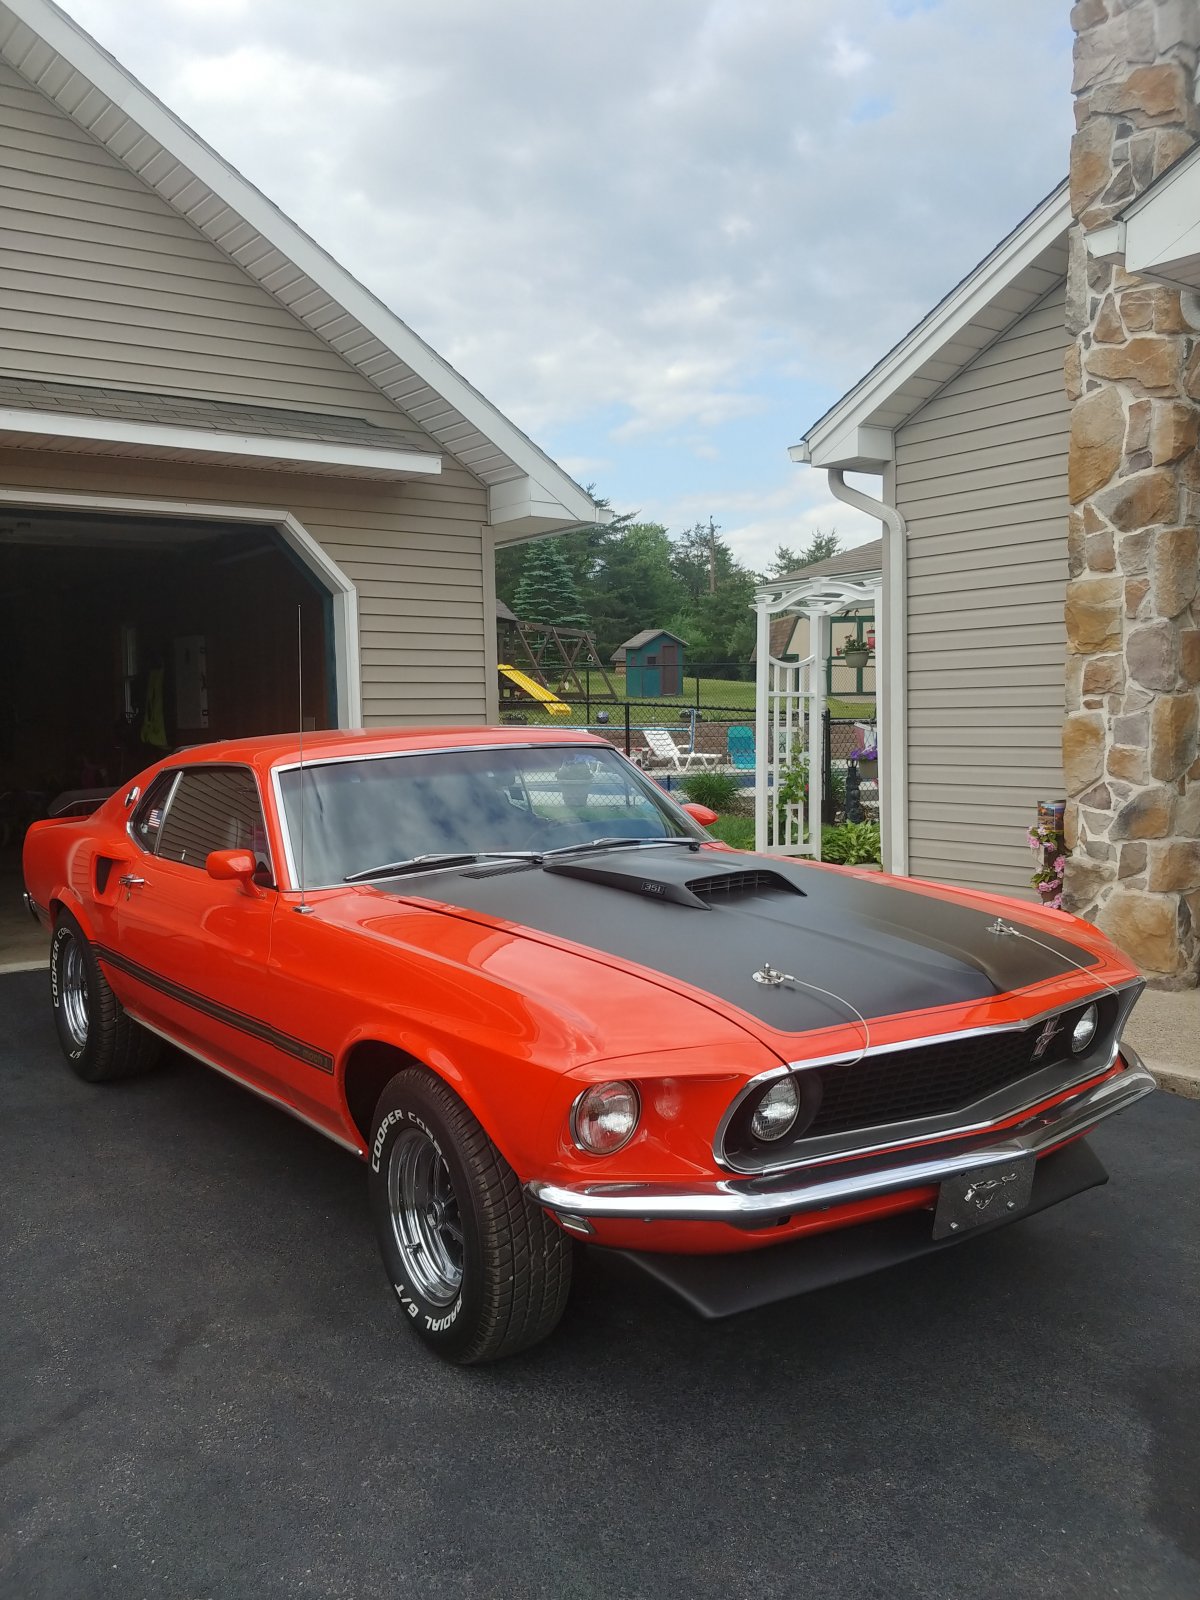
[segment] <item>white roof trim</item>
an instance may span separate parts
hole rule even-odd
[[[0,407],[0,439],[28,444],[32,439],[58,441],[64,440],[131,447],[129,453],[182,455],[229,461],[248,460],[257,465],[308,466],[315,471],[333,469],[340,475],[379,479],[441,474],[440,454],[265,436],[241,435],[216,430],[140,422],[135,420]]]
[[[559,527],[603,520],[589,495],[405,324],[173,114],[50,0],[0,0],[0,56],[76,121],[313,331],[487,486],[523,481],[527,520],[533,532],[552,531],[543,524],[556,518]],[[513,521],[513,493],[509,488],[508,514]]]
[[[1200,287],[1200,145],[1170,167],[1111,223],[1087,235],[1088,251],[1098,259],[1119,262],[1129,272],[1193,291]]]
[[[1051,287],[1071,220],[1068,189],[1065,182],[1041,203],[996,249],[810,429],[788,452],[792,460],[824,468],[880,473],[893,458],[892,433],[949,379],[946,347],[958,340],[963,348],[953,354],[959,370],[992,341]],[[1000,316],[992,305],[1004,291],[1018,289]]]

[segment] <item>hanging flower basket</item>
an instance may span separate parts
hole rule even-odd
[[[840,659],[848,667],[855,670],[862,670],[868,665],[870,658],[870,651],[865,647],[855,649],[847,646],[841,653]]]

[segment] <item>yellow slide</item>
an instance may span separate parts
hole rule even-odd
[[[544,705],[551,716],[570,716],[572,712],[570,706],[557,698],[553,693],[543,687],[527,674],[510,665],[501,663],[498,668],[499,672],[524,694]]]

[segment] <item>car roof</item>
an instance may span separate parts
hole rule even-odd
[[[170,765],[227,762],[252,765],[261,770],[296,762],[300,757],[324,760],[342,756],[349,757],[461,748],[577,744],[611,746],[610,742],[581,729],[516,726],[415,726],[366,730],[325,730],[304,733],[302,743],[296,732],[214,742],[183,748],[168,759]]]

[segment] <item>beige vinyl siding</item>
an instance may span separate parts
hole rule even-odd
[[[1061,739],[1064,699],[1068,409],[1061,370],[1066,346],[1064,291],[1052,292],[926,403],[896,435],[896,502],[908,524],[908,741],[910,870],[914,876],[1028,896],[1031,859],[1024,837],[1039,800],[1062,797]]]
[[[485,490],[473,477],[451,464],[436,485],[417,482],[395,484],[160,463],[21,450],[0,451],[0,484],[11,488],[279,509],[290,512],[343,570],[358,592],[363,716],[366,726],[421,723],[473,724],[486,720],[488,687],[494,674],[495,617],[486,613],[484,563]]]
[[[11,375],[66,380],[364,416],[394,426],[405,420],[387,398],[100,145],[4,63],[0,63],[0,369]]]

